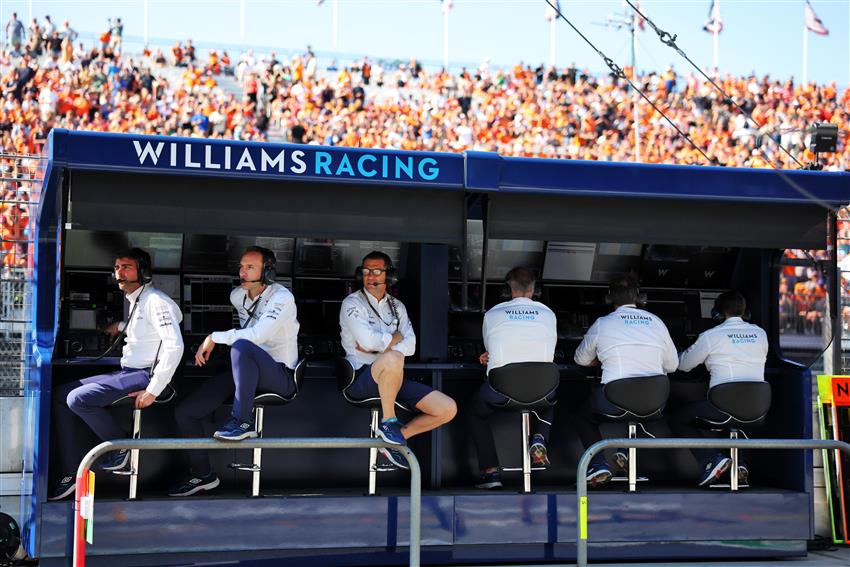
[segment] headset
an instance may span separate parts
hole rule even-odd
[[[644,307],[647,302],[647,297],[646,293],[642,292],[637,278],[631,275],[625,276],[634,284],[635,290],[635,303],[637,307]],[[605,304],[614,305],[613,293],[614,291],[613,287],[621,287],[624,282],[625,278],[616,278],[609,286],[605,298]]]
[[[246,249],[245,254],[252,252],[255,252],[261,254],[263,261],[263,271],[260,279],[256,280],[242,280],[246,283],[261,283],[268,285],[275,283],[276,271],[276,258],[274,252],[267,248],[259,246],[251,246]]]
[[[715,298],[714,304],[711,310],[711,317],[714,321],[723,322],[726,318],[725,313],[721,310],[720,305],[721,299],[733,298],[734,296],[738,296],[744,303],[745,307],[744,312],[740,317],[745,321],[749,321],[751,318],[751,313],[749,309],[746,305],[746,300],[740,292],[734,291],[728,291],[723,293],[722,293]]]
[[[355,279],[362,288],[364,279],[362,275],[363,265],[366,259],[381,259],[385,262],[386,276],[386,285],[390,287],[394,286],[399,282],[397,269],[394,265],[389,255],[379,251],[372,251],[364,257],[360,264],[355,270]]]
[[[142,249],[134,247],[120,253],[116,255],[115,259],[122,258],[130,258],[136,263],[137,269],[137,279],[135,283],[146,285],[152,282],[153,278],[152,269],[152,262],[149,253]],[[113,282],[118,283],[113,269],[111,276]]]

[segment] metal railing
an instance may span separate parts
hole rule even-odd
[[[81,499],[87,491],[88,472],[96,459],[108,452],[116,450],[184,450],[201,449],[205,450],[262,449],[340,449],[393,448],[404,453],[409,463],[411,476],[410,491],[409,566],[420,567],[421,516],[421,470],[414,453],[407,446],[393,445],[378,439],[336,438],[270,438],[246,440],[238,443],[230,443],[209,439],[162,439],[151,439],[107,441],[94,447],[83,458],[78,468],[76,482],[74,539],[73,546],[73,567],[85,567],[86,541],[82,512]]]
[[[605,449],[611,448],[662,449],[701,448],[728,449],[831,449],[844,452],[850,457],[850,444],[841,441],[827,440],[792,439],[714,439],[681,438],[675,439],[637,439],[622,438],[603,440],[594,444],[584,452],[578,464],[577,475],[577,508],[579,516],[577,523],[577,567],[587,567],[588,531],[587,527],[588,509],[587,484],[581,480],[586,478],[587,470],[593,456]]]

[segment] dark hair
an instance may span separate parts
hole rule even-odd
[[[272,268],[276,267],[276,258],[274,252],[271,250],[261,246],[253,245],[248,247],[247,247],[243,255],[250,253],[259,253],[262,257],[263,264],[264,268],[268,263]]]
[[[524,293],[535,291],[534,290],[536,279],[535,274],[527,268],[523,267],[515,267],[506,274],[505,279],[506,283],[511,289],[513,291]]]
[[[639,295],[639,285],[635,277],[631,275],[624,275],[616,278],[611,281],[609,285],[609,292],[610,302],[615,305],[619,306],[638,303]]]
[[[135,247],[121,250],[115,255],[114,259],[125,258],[131,258],[136,264],[136,268],[140,273],[142,270],[142,264],[150,270],[152,266],[152,262],[150,254],[141,248]]]
[[[364,256],[361,262],[361,266],[368,260],[383,260],[386,269],[393,267],[393,263],[390,257],[385,252],[374,250]]]
[[[715,299],[715,308],[726,317],[741,317],[745,314],[747,306],[744,296],[738,291],[733,290],[722,293]]]

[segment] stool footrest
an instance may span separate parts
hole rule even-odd
[[[628,482],[629,480],[628,476],[617,476],[610,479],[611,482]],[[648,477],[642,476],[638,476],[636,479],[637,482],[647,482],[649,481]]]
[[[503,472],[523,472],[524,469],[521,467],[504,467],[500,469]],[[547,470],[547,467],[531,467],[530,471],[540,471]]]
[[[121,469],[109,471],[113,474],[117,475],[126,476],[131,476],[137,473],[138,472],[134,469],[130,468],[126,469]]]
[[[377,465],[371,469],[377,472],[391,472],[399,470],[399,467],[383,465],[384,466],[377,466]]]
[[[248,464],[232,463],[228,465],[229,468],[234,469],[251,472],[260,471],[262,467],[252,464]]]
[[[716,488],[723,488],[727,489],[731,488],[731,484],[729,483],[722,483],[718,484],[711,484],[709,487],[713,489]],[[744,484],[739,482],[738,487],[739,488],[747,488],[750,486],[748,483]]]

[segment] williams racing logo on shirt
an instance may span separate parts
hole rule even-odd
[[[523,321],[536,320],[540,313],[537,309],[506,309],[505,312],[507,314],[508,320],[515,321]]]
[[[627,314],[619,314],[620,318],[625,325],[637,325],[648,326],[652,323],[652,318],[648,315],[625,313]]]
[[[727,336],[730,340],[732,345],[747,344],[754,344],[757,342],[758,336],[756,333],[727,333]]]

